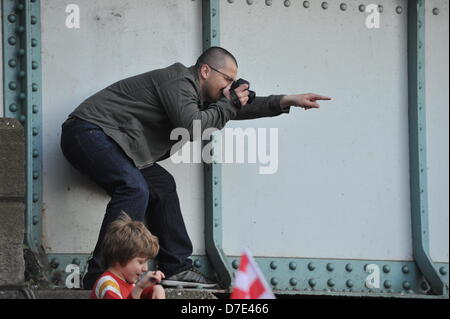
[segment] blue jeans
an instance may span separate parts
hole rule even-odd
[[[100,127],[87,121],[76,118],[67,121],[62,125],[61,148],[66,159],[80,172],[87,175],[111,196],[111,200],[108,204],[96,246],[92,258],[89,262],[88,272],[86,277],[93,285],[104,270],[101,266],[101,245],[109,224],[117,219],[122,211],[126,212],[133,220],[146,222],[147,226],[152,233],[159,238],[160,250],[156,261],[160,270],[168,277],[192,267],[192,261],[188,257],[192,255],[192,244],[187,233],[181,212],[179,200],[174,179],[170,173],[157,164],[143,170],[139,170],[116,142],[106,135]]]

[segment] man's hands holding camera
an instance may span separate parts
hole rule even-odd
[[[240,108],[252,103],[256,97],[256,93],[250,90],[250,83],[240,78],[238,81],[232,83],[227,87],[223,91],[224,96],[233,103],[236,107]]]

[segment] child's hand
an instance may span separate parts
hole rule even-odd
[[[151,286],[159,284],[161,280],[165,278],[165,275],[160,271],[150,271],[141,278],[136,285],[138,287],[142,289],[144,289]]]
[[[153,288],[152,299],[166,299],[165,291],[163,287],[160,285],[155,285]]]

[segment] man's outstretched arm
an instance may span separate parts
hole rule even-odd
[[[245,104],[239,109],[237,115],[233,120],[248,120],[266,117],[272,117],[287,113],[289,113],[291,107],[301,107],[307,110],[315,108],[321,108],[317,101],[322,100],[331,100],[331,98],[311,93],[306,94],[290,95],[275,95],[267,97],[257,97],[253,104]]]

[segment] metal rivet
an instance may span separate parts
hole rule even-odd
[[[291,278],[289,282],[291,286],[295,286],[299,283],[298,282],[295,278]]]
[[[200,268],[201,266],[201,261],[198,259],[197,259],[194,261],[194,265],[196,268]]]
[[[316,267],[315,267],[314,263],[310,263],[308,264],[308,268],[310,271],[314,271]]]
[[[18,75],[19,78],[22,79],[24,78],[26,74],[25,71],[21,70]]]
[[[18,5],[17,8],[19,11],[23,11],[24,9],[24,3],[23,5],[22,3]]]
[[[8,42],[10,45],[15,45],[17,43],[17,39],[14,37],[9,37]]]
[[[234,2],[234,0],[228,0],[228,1],[230,4]]]
[[[384,11],[384,7],[381,5],[379,5],[378,8],[378,12],[381,13]]]
[[[35,158],[39,157],[39,151],[36,149],[34,149],[33,152],[33,157]]]
[[[32,39],[31,42],[32,46],[35,47],[39,44],[38,43],[37,39]]]
[[[33,105],[32,108],[34,114],[37,114],[39,110],[39,109],[37,105]]]
[[[81,263],[80,259],[76,258],[75,258],[72,260],[72,264],[80,266]]]
[[[36,24],[38,20],[36,16],[31,16],[31,24]]]
[[[392,287],[392,283],[388,280],[387,279],[384,283],[384,287],[387,289],[390,289]]]
[[[440,11],[439,8],[435,8],[432,10],[433,14],[434,15],[439,15]]]
[[[279,282],[277,278],[276,277],[272,277],[271,280],[271,284],[274,286],[278,285]]]
[[[267,6],[271,6],[272,4],[272,0],[266,0],[265,2]]]
[[[310,6],[310,2],[308,1],[304,1],[303,4],[304,9],[305,8],[309,8]]]
[[[33,202],[35,203],[39,201],[39,197],[38,194],[33,194]]]
[[[422,281],[421,284],[421,286],[422,290],[427,291],[431,288],[430,287],[429,285],[426,281]]]
[[[278,266],[276,262],[274,261],[273,260],[270,264],[270,268],[274,270],[277,269]]]
[[[25,124],[26,120],[26,119],[25,115],[20,115],[19,120],[22,124]]]
[[[409,267],[405,265],[405,266],[402,267],[402,271],[404,274],[408,274],[409,272]]]
[[[289,0],[285,0],[284,2],[284,6],[286,7],[290,7],[291,3]]]
[[[15,112],[16,112],[18,108],[16,104],[11,104],[9,108],[10,111],[14,113]]]
[[[34,92],[38,91],[38,85],[35,83],[33,83],[32,86],[32,91]]]
[[[440,274],[445,276],[446,274],[447,276],[447,268],[445,267],[441,267],[439,270]]]
[[[14,59],[10,59],[12,60],[9,60],[8,64],[11,68],[15,68],[17,65],[17,61]]]
[[[335,283],[333,279],[330,279],[327,281],[327,285],[330,287],[334,287],[335,285]]]
[[[25,27],[24,26],[20,26],[17,28],[17,32],[19,33],[23,33],[25,31]]]
[[[8,21],[11,23],[15,23],[17,21],[17,17],[13,14],[10,14],[8,17]]]
[[[33,173],[33,179],[37,180],[39,177],[39,172],[35,171]]]
[[[383,271],[384,273],[388,273],[392,270],[391,269],[389,265],[384,265],[383,267]]]
[[[9,89],[14,91],[15,90],[17,89],[17,83],[15,82],[10,82],[9,85]]]
[[[32,221],[33,221],[33,225],[37,225],[39,222],[39,220],[37,216],[33,216]]]
[[[250,5],[252,5],[254,1],[255,0],[247,0],[247,4]]]
[[[290,262],[289,265],[289,269],[292,270],[296,270],[297,268],[297,264],[294,262]]]
[[[403,12],[403,8],[401,6],[397,6],[396,9],[397,14],[402,14]]]
[[[353,281],[352,280],[348,280],[346,281],[346,285],[348,288],[352,288],[354,285]]]
[[[32,69],[34,70],[38,69],[39,65],[37,61],[32,61]]]
[[[313,288],[315,287],[317,283],[316,282],[314,279],[310,279],[308,282],[309,286]]]
[[[51,267],[55,269],[59,267],[60,263],[58,259],[56,258],[55,258],[51,260],[50,265]]]
[[[37,136],[39,132],[37,128],[35,126],[32,131],[33,136]]]
[[[347,9],[348,8],[346,3],[342,3],[340,4],[340,8],[342,11],[346,11]]]
[[[347,272],[352,272],[353,268],[352,264],[347,264],[345,268]]]
[[[403,284],[403,288],[406,290],[412,289],[411,288],[411,284],[407,281],[406,280]]]
[[[366,8],[366,6],[362,4],[359,6],[359,11],[361,12],[365,12]]]
[[[239,264],[238,260],[234,260],[233,259],[232,266],[234,269],[238,269],[239,268]]]
[[[25,54],[25,50],[23,49],[19,49],[18,54],[20,56],[24,56]]]
[[[321,4],[322,9],[326,10],[327,8],[328,10],[328,3],[326,2],[322,2],[322,6]]]
[[[332,263],[328,263],[326,267],[326,269],[330,272],[334,271],[335,268],[333,264]]]

